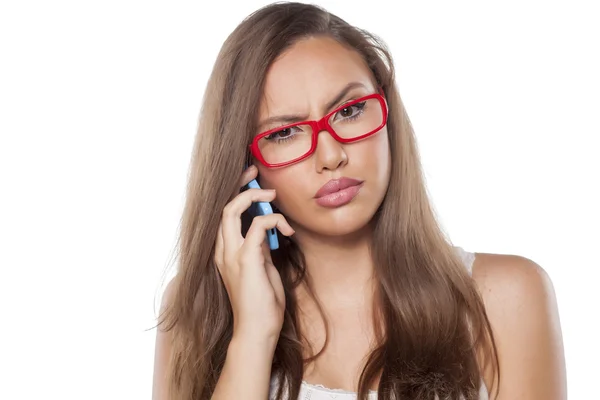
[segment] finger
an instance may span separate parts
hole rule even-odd
[[[256,178],[258,174],[258,170],[256,166],[252,165],[249,166],[242,174],[239,181],[238,186],[241,188],[245,186],[247,184],[252,180]]]
[[[293,229],[282,214],[277,213],[255,217],[249,229],[244,242],[244,246],[246,246],[250,249],[259,249],[265,239],[266,231],[275,228],[279,230],[283,235],[288,236],[293,235],[295,231]]]
[[[240,177],[238,182],[238,186],[240,190],[234,192],[229,199],[229,202],[233,200],[243,189],[248,183],[257,177],[258,173],[258,169],[253,165],[244,170]]]
[[[249,189],[239,194],[230,202],[226,206],[223,211],[222,221],[223,223],[223,234],[225,242],[225,251],[227,251],[228,243],[233,243],[234,238],[239,238],[240,242],[242,240],[241,233],[241,214],[249,208],[253,202],[272,202],[276,195],[274,190],[254,189]]]

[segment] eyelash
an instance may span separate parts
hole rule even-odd
[[[265,139],[269,141],[274,141],[277,143],[281,143],[290,140],[294,137],[293,135],[282,138],[275,138],[275,134],[276,135],[282,132],[282,130],[278,130],[278,131],[272,133],[266,136]],[[292,129],[290,128],[285,128],[288,129]]]
[[[356,107],[359,109],[358,110],[357,114],[350,117],[347,117],[344,119],[349,120],[353,120],[359,117],[364,111],[366,105],[366,101],[361,101],[363,102],[356,103],[351,106],[352,107]]]
[[[366,104],[366,101],[362,101],[364,102],[354,103],[349,107],[354,107],[358,108],[358,112],[354,115],[350,117],[346,117],[343,119],[347,121],[351,121],[361,116],[364,111],[364,108]],[[283,131],[279,130],[270,134],[265,137],[266,140],[271,141],[275,141],[278,143],[282,143],[293,139],[294,135],[277,139],[273,137]],[[338,113],[345,109],[343,108],[338,111]],[[280,126],[284,126],[287,124],[283,124]],[[352,99],[347,102],[353,101]],[[340,107],[344,106],[342,104]],[[285,129],[290,129],[289,127]]]

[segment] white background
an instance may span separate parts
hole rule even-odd
[[[246,15],[268,2],[259,1],[171,2],[97,1],[48,2],[6,1],[0,5],[0,372],[0,399],[149,399],[151,392],[156,312],[163,286],[163,272],[172,277],[172,253],[183,201],[187,170],[202,95],[213,63],[223,40]],[[600,350],[598,271],[599,182],[600,14],[592,1],[413,2],[355,1],[320,1],[320,4],[352,23],[378,34],[389,44],[397,66],[400,91],[416,131],[431,194],[444,225],[454,242],[470,251],[520,254],[537,262],[550,274],[556,288],[564,337],[570,399],[583,399],[597,392]]]

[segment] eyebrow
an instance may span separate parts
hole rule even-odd
[[[304,121],[308,119],[308,115],[281,115],[279,116],[270,117],[259,123],[259,129],[267,125],[275,123],[292,123],[297,122]],[[350,82],[330,101],[326,105],[323,114],[325,114],[330,110],[338,103],[352,90],[356,88],[361,87],[366,89],[365,85],[359,82]]]

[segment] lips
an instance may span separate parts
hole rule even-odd
[[[333,179],[329,181],[318,190],[314,197],[318,199],[354,186],[362,185],[363,181],[345,177],[337,179]]]

